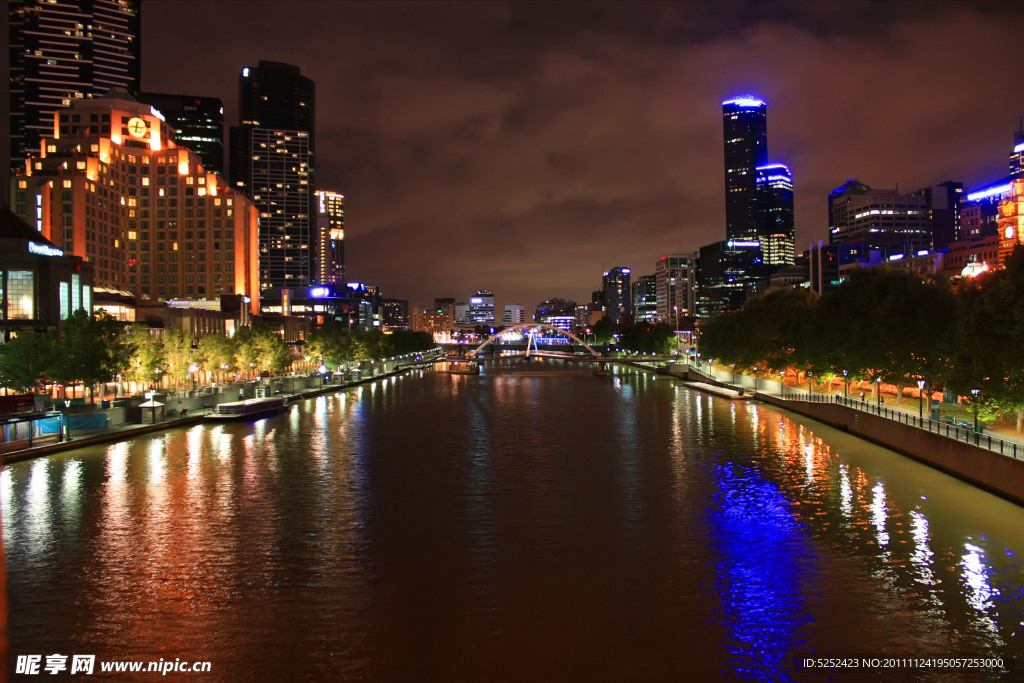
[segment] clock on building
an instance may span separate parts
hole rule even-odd
[[[127,125],[128,131],[133,137],[140,138],[144,137],[148,130],[147,124],[142,118],[135,117],[130,119]]]

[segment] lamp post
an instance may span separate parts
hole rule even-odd
[[[978,431],[978,399],[981,391],[980,388],[972,388],[971,392],[974,398],[974,431],[976,435]]]
[[[881,401],[881,385],[882,379],[880,375],[876,379],[877,392],[876,390],[877,398],[877,403],[880,411]]]
[[[196,386],[196,381],[195,374],[198,369],[197,363],[193,363],[189,366],[189,370],[192,384],[192,392],[194,397]]]
[[[924,379],[917,380],[917,384],[919,388],[919,416],[922,421],[923,419],[923,390],[926,383]]]
[[[848,398],[848,372],[845,368],[842,372],[844,379],[844,398]]]

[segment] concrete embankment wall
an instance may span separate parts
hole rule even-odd
[[[794,400],[782,400],[774,396],[758,393],[758,399],[784,409],[806,416],[906,455],[1024,506],[1024,462],[969,444],[836,403],[816,403]]]

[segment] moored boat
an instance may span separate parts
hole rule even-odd
[[[279,397],[257,398],[234,402],[218,404],[213,411],[206,414],[206,419],[223,421],[228,420],[244,420],[259,417],[283,410],[287,406],[285,398]]]
[[[449,364],[448,372],[454,374],[467,374],[478,375],[480,372],[480,366],[479,362],[473,361],[454,361]]]

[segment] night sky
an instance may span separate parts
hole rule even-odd
[[[751,92],[768,102],[768,157],[789,164],[795,178],[797,253],[826,235],[826,194],[851,176],[876,187],[910,190],[951,178],[973,187],[1007,176],[1007,157],[1024,103],[1019,55],[1024,3],[754,3],[518,3],[180,2],[146,0],[143,5],[143,89],[221,97],[228,125],[237,124],[238,73],[262,59],[295,63],[317,86],[317,185],[345,194],[348,279],[379,284],[385,295],[424,305],[439,295],[465,299],[477,288],[494,289],[498,305],[515,301],[532,308],[542,299],[558,296],[587,302],[606,268],[623,264],[639,275],[653,273],[656,258],[673,251],[687,252],[724,237],[724,183],[721,100]]]

